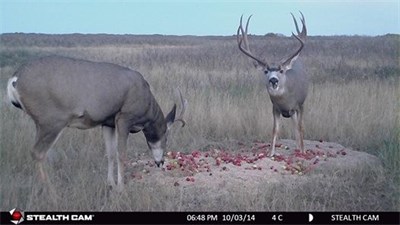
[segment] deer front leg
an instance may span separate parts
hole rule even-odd
[[[114,173],[114,163],[116,159],[117,155],[117,144],[115,128],[114,128],[103,126],[102,128],[104,140],[105,140],[105,144],[108,161],[108,168],[107,183],[110,187],[114,188],[115,186]]]
[[[117,138],[117,156],[118,160],[117,162],[118,168],[117,187],[117,191],[122,192],[124,188],[124,163],[126,159],[127,155],[127,140],[129,132],[128,126],[129,128],[128,122],[129,120],[124,118],[124,116],[120,114],[121,115],[117,116],[116,122]]]
[[[293,127],[293,128],[295,132],[295,136],[297,147],[298,148],[302,151],[300,152],[304,152],[303,133],[304,133],[303,129],[302,120],[302,115],[301,110],[299,111],[294,111],[296,112],[292,115]]]
[[[273,132],[272,149],[270,157],[275,155],[275,147],[279,133],[280,125],[280,113],[274,106],[273,108]]]
[[[298,119],[299,119],[298,123],[300,136],[300,148],[303,153],[304,151],[304,134],[303,117],[303,106],[300,106],[299,114]]]

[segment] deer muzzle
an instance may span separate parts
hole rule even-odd
[[[270,85],[274,88],[272,89],[276,89],[278,86],[278,84],[279,80],[277,78],[273,77],[269,79],[269,81]]]
[[[158,167],[165,165],[164,164],[164,159],[160,160],[162,161],[155,161],[155,163],[157,166]]]

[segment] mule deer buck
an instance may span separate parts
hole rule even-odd
[[[48,179],[47,174],[43,167],[43,163],[47,152],[55,142],[64,128],[69,127],[81,129],[88,129],[101,125],[108,159],[108,173],[107,182],[111,187],[115,187],[114,172],[114,162],[117,158],[118,175],[116,189],[119,191],[123,190],[124,182],[124,162],[126,155],[128,134],[143,131],[149,147],[152,151],[155,162],[158,166],[164,162],[163,155],[166,146],[168,131],[175,121],[181,121],[185,125],[183,115],[187,103],[179,92],[182,110],[176,119],[176,103],[166,117],[151,92],[149,85],[140,73],[111,63],[100,63],[57,56],[40,58],[22,66],[15,73],[13,77],[9,79],[7,89],[9,99],[12,104],[26,112],[33,120],[36,126],[36,140],[31,153],[36,162],[38,175],[44,182]]]
[[[242,22],[243,15],[240,19],[240,24],[237,31],[237,40],[239,49],[247,56],[254,60],[255,65],[262,69],[266,77],[266,85],[273,107],[273,135],[271,156],[275,155],[275,147],[279,131],[279,124],[281,115],[286,118],[292,118],[295,131],[295,136],[298,148],[304,153],[304,145],[303,140],[304,134],[303,121],[303,104],[306,98],[308,90],[308,76],[302,64],[298,59],[298,57],[303,48],[307,33],[305,21],[303,14],[300,12],[301,16],[302,30],[300,31],[296,20],[293,14],[292,15],[296,29],[298,35],[292,34],[300,43],[300,47],[292,54],[278,63],[270,64],[251,53],[247,35],[248,27],[251,16],[248,18],[245,29],[243,29]]]

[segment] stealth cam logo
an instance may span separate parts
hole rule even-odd
[[[24,221],[24,212],[21,210],[17,208],[15,208],[10,211],[9,212],[11,216],[11,222],[15,224],[19,224]]]

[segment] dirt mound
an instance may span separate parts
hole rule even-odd
[[[128,175],[132,183],[141,183],[151,186],[160,186],[178,195],[180,207],[176,210],[278,210],[282,207],[286,211],[288,207],[280,204],[293,204],[293,210],[327,210],[346,210],[346,206],[328,206],[329,198],[351,198],[355,197],[368,199],[369,191],[363,190],[382,178],[382,167],[378,158],[366,153],[347,149],[340,145],[335,143],[320,141],[305,141],[305,153],[301,153],[295,146],[295,142],[291,140],[281,140],[277,146],[277,156],[268,157],[271,144],[257,141],[246,143],[239,142],[231,143],[225,147],[209,146],[203,149],[185,153],[175,151],[167,152],[166,161],[163,168],[157,168],[149,157],[129,162],[128,169]],[[306,207],[294,202],[299,200],[312,202]],[[370,209],[358,201],[358,209],[363,210]],[[286,199],[281,202],[273,197]],[[357,193],[357,197],[351,194]]]

